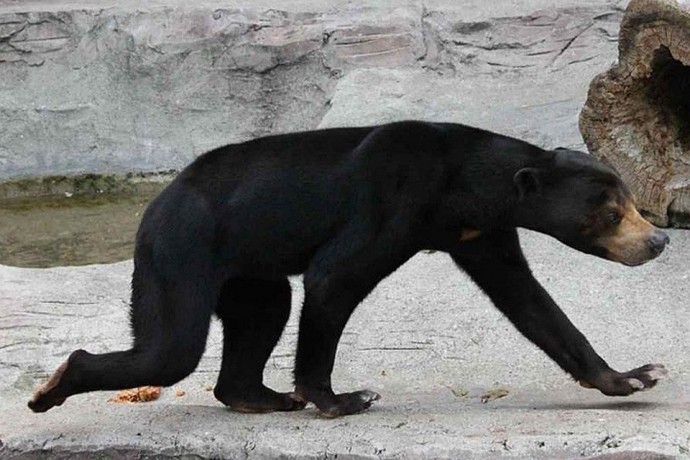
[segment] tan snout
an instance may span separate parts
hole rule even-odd
[[[640,265],[660,255],[669,241],[669,237],[662,231],[658,229],[641,216],[632,203],[627,203],[623,211],[622,218],[614,233],[599,238],[598,245],[604,248],[607,252],[606,257],[611,260],[631,266]]]

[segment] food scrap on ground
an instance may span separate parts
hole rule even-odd
[[[119,391],[117,395],[109,399],[108,402],[119,403],[136,403],[153,401],[159,399],[161,392],[161,387],[151,386],[145,386]]]
[[[468,396],[469,392],[470,391],[464,388],[450,386],[446,386],[452,393],[455,397],[459,398],[463,398],[467,396]]]
[[[495,388],[497,389],[492,389],[485,392],[481,397],[481,402],[486,403],[502,398],[508,395],[509,391],[503,388]]]

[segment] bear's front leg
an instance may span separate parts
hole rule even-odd
[[[623,396],[651,388],[667,374],[663,365],[649,364],[627,372],[620,373],[610,368],[607,364],[594,350],[582,333],[574,326],[532,274],[520,248],[517,230],[509,229],[486,234],[475,240],[461,244],[450,254],[457,265],[467,272],[470,276],[517,328],[526,337],[538,346],[562,368],[587,388],[595,388],[609,396]]]
[[[356,307],[377,284],[414,254],[414,250],[394,250],[396,245],[394,240],[383,241],[379,240],[358,248],[337,241],[321,250],[304,276],[305,298],[300,320],[295,370],[296,395],[306,401],[313,402],[324,417],[335,417],[357,413],[367,409],[381,396],[368,390],[337,394],[332,391],[331,377],[339,339],[350,316]]]

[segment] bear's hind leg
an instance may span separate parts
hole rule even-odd
[[[220,374],[214,392],[216,398],[231,409],[239,412],[258,413],[298,410],[304,408],[306,403],[291,393],[278,393],[263,385],[263,373],[265,365],[283,330],[290,314],[291,300],[291,289],[288,279],[277,280],[245,279],[230,279],[223,287],[216,311],[223,324],[224,335],[223,358]]]
[[[134,271],[131,318],[134,337],[134,345],[130,350],[101,354],[92,354],[82,350],[75,351],[35,393],[28,405],[35,412],[44,412],[55,406],[60,406],[70,395],[101,390],[117,390],[149,385],[156,386],[170,386],[186,377],[195,369],[204,351],[212,311],[217,296],[211,281],[197,272],[197,277],[186,276],[172,282],[163,283],[144,268],[138,267]]]

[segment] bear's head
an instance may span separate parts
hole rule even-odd
[[[640,265],[660,255],[669,241],[667,234],[656,228],[639,214],[635,206],[634,198],[615,170],[605,165],[589,154],[561,148],[554,151],[554,155],[548,161],[520,169],[514,177],[518,201],[516,219],[518,225],[545,233],[578,250],[631,266]]]

